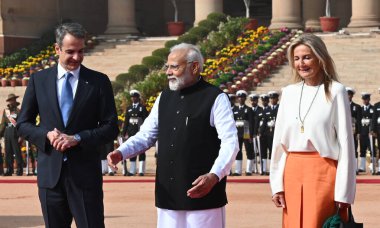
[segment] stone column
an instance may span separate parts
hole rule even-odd
[[[106,29],[105,34],[109,35],[116,34],[137,34],[138,32],[136,28],[135,17],[135,0],[108,0],[108,24]]]
[[[312,29],[312,31],[320,31],[321,27],[319,17],[323,16],[325,7],[324,6],[324,1],[307,0],[303,0],[303,15],[304,25],[305,29]]]
[[[195,0],[195,18],[194,25],[195,27],[198,23],[198,22],[207,18],[208,14],[215,12],[218,12],[223,13],[223,0]]]
[[[348,27],[349,30],[362,31],[367,31],[371,28],[379,28],[380,24],[380,4],[379,0],[352,0],[352,16],[349,24]]]
[[[292,29],[298,29],[302,28],[301,21],[301,0],[272,0],[272,17],[271,24],[269,28],[272,29],[279,29],[283,27],[286,27]]]

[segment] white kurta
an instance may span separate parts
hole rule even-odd
[[[329,100],[325,97],[324,85],[321,85],[308,114],[306,115],[314,96],[318,90],[318,86],[310,86],[304,85],[301,106],[301,112],[299,115],[299,104],[303,81],[296,84],[290,85],[283,89],[281,100],[281,104],[278,111],[274,135],[270,173],[270,183],[273,194],[284,191],[283,184],[283,177],[287,153],[285,152],[299,152],[318,151],[322,157],[333,159],[338,161],[335,188],[335,201],[349,203],[353,203],[355,196],[356,186],[355,163],[354,144],[349,101],[344,85],[334,81],[330,87],[331,93],[331,99]],[[301,133],[301,125],[300,116],[304,123],[304,133]]]

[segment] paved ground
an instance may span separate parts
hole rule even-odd
[[[148,175],[144,177],[104,176],[104,187],[105,221],[106,227],[153,228],[156,224],[156,211],[154,205],[154,160],[153,156],[154,148],[148,152],[148,165],[147,169]],[[227,228],[272,228],[281,227],[281,210],[274,207],[271,201],[271,195],[267,176],[229,177],[227,187],[229,203],[226,207],[227,219]],[[0,228],[29,227],[44,227],[43,221],[37,194],[36,177],[29,177],[25,176],[19,177],[0,177]],[[353,210],[356,220],[364,223],[366,228],[377,228],[380,215],[379,205],[380,201],[380,176],[360,175],[358,180],[356,201]]]
[[[104,189],[105,195],[105,213],[106,217],[105,221],[106,227],[116,227],[145,228],[155,227],[156,221],[156,211],[154,205],[154,188],[153,177],[127,177],[117,176],[115,177],[105,177]],[[267,180],[267,177],[230,177],[228,185],[228,193],[229,203],[226,208],[227,218],[227,227],[234,228],[265,227],[272,228],[281,226],[281,210],[276,208],[272,205],[269,184],[265,183],[255,183],[263,180]],[[43,222],[37,195],[37,187],[35,183],[0,183],[0,228],[27,227],[43,227]],[[358,184],[356,202],[353,209],[357,221],[364,222],[366,228],[373,228],[378,227],[377,221],[380,216],[380,212],[378,208],[380,192],[380,183],[378,178],[376,184]],[[19,182],[23,180],[35,180],[35,177],[12,177],[12,180]],[[0,182],[6,180],[10,180],[9,177],[0,177]],[[371,178],[370,176],[362,176],[360,180]]]

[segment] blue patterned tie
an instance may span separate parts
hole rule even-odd
[[[63,120],[65,127],[67,124],[67,123],[69,116],[70,115],[73,103],[73,94],[72,87],[69,80],[73,75],[69,72],[66,72],[65,74],[65,78],[64,82],[62,86],[61,97],[60,107]]]

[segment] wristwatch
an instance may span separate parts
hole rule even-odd
[[[74,140],[75,140],[79,143],[81,140],[81,138],[79,134],[75,134],[74,136]]]

